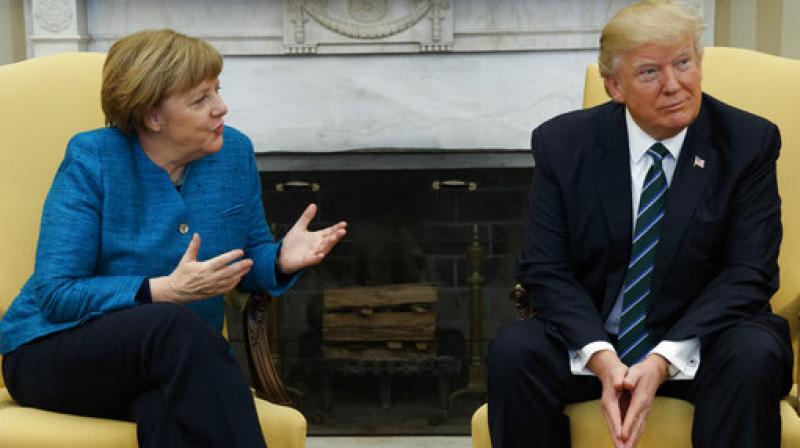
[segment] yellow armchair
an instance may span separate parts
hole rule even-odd
[[[779,188],[782,200],[783,241],[779,258],[781,287],[771,302],[774,311],[787,319],[791,325],[793,350],[797,354],[798,334],[798,312],[800,308],[800,195],[794,194],[800,187],[800,177],[797,173],[800,159],[800,61],[773,56],[743,49],[710,47],[705,49],[703,64],[703,90],[723,101],[764,117],[777,124],[780,129],[783,143],[778,165]],[[694,407],[685,401],[657,396],[639,446],[674,448],[691,447],[691,427]],[[568,405],[565,411],[569,418],[573,447],[587,448],[612,447],[613,443],[608,435],[599,400]],[[781,403],[782,427],[781,447],[786,448],[800,448],[800,418],[797,412],[797,376],[791,395]],[[597,65],[591,63],[586,72],[583,106],[589,107],[608,101]],[[472,448],[490,448],[487,407],[484,403],[474,414],[472,420]]]
[[[101,71],[105,55],[96,53],[72,53],[39,58],[0,67],[0,133],[3,137],[0,148],[0,258],[0,317],[33,270],[42,204],[69,138],[75,133],[103,126],[104,119],[100,105]],[[78,448],[97,447],[112,448],[137,447],[136,429],[134,423],[62,414],[18,406],[10,397],[0,376],[0,446],[11,448],[73,447]],[[305,446],[306,420],[297,410],[254,398],[266,441],[271,448],[301,448]],[[264,372],[263,368],[254,374],[257,382],[264,384]],[[265,338],[251,337],[261,348],[265,347]],[[262,363],[266,360],[262,353],[255,353]]]

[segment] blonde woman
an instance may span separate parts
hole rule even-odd
[[[320,262],[345,233],[345,222],[314,232],[306,229],[317,209],[311,204],[281,242],[275,242],[266,225],[252,143],[246,136],[223,123],[228,108],[220,96],[218,79],[223,63],[221,55],[206,42],[169,30],[144,31],[122,38],[110,48],[103,71],[102,104],[108,127],[78,134],[70,141],[44,206],[35,270],[0,323],[0,350],[3,354],[5,382],[13,398],[22,405],[75,414],[135,420],[141,447],[181,446],[252,447],[265,446],[250,391],[220,332],[224,320],[222,295],[239,285],[242,289],[280,294],[293,284],[300,269]]]

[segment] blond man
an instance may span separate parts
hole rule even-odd
[[[612,101],[591,109],[564,114],[541,125],[531,135],[536,163],[525,242],[518,260],[518,278],[529,292],[536,317],[508,326],[497,335],[488,357],[490,430],[494,447],[569,447],[569,424],[562,412],[566,404],[600,397],[608,428],[616,447],[636,447],[655,394],[675,397],[695,403],[692,439],[695,447],[778,447],[780,442],[779,400],[789,389],[792,360],[787,322],[770,311],[769,300],[779,284],[777,260],[781,228],[775,164],[781,144],[778,129],[772,123],[723,103],[702,92],[702,22],[695,14],[669,1],[644,1],[621,10],[602,30],[599,66]]]

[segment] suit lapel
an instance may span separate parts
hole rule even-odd
[[[608,115],[608,121],[602,128],[602,136],[599,140],[600,149],[594,153],[595,158],[591,161],[597,190],[611,240],[611,261],[614,268],[622,265],[623,269],[610,269],[603,309],[603,318],[608,315],[621,285],[630,252],[632,216],[630,162],[624,106],[615,104]]]
[[[704,194],[706,184],[716,168],[716,155],[712,147],[710,135],[710,124],[708,115],[704,112],[705,108],[701,104],[701,109],[697,118],[689,127],[669,190],[661,236],[654,268],[652,288],[653,296],[657,296],[666,279],[666,275],[678,249],[681,245],[696,209]]]

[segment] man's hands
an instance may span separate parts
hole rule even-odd
[[[313,219],[317,210],[316,205],[311,204],[305,210],[294,225],[284,237],[278,260],[278,265],[282,273],[291,274],[303,268],[320,263],[330,251],[346,234],[346,223],[342,222],[318,231],[308,231],[308,225]]]
[[[599,377],[602,385],[601,403],[605,419],[616,448],[624,447],[625,441],[622,436],[622,428],[627,409],[627,395],[624,388],[626,375],[628,371],[628,367],[620,361],[615,352],[608,350],[602,350],[593,354],[586,366]]]
[[[251,259],[241,259],[245,253],[239,248],[205,261],[198,261],[197,256],[200,246],[200,236],[195,233],[178,265],[170,275],[151,279],[150,284],[151,295],[153,302],[167,301],[178,302],[188,302],[226,293],[234,289],[244,275],[248,273],[252,267],[253,263]]]
[[[646,418],[650,411],[653,399],[658,388],[667,378],[667,370],[668,362],[660,355],[650,354],[642,361],[629,368],[621,362],[615,353],[609,350],[601,350],[593,355],[586,366],[598,376],[602,384],[602,394],[601,399],[603,411],[608,427],[616,448],[632,448],[636,446],[644,430]]]
[[[644,429],[647,416],[650,411],[655,394],[659,386],[668,378],[668,362],[660,355],[651,353],[645,359],[629,368],[624,381],[624,389],[630,393],[630,400],[622,427],[622,439],[628,442],[621,447],[635,447],[639,440]]]

